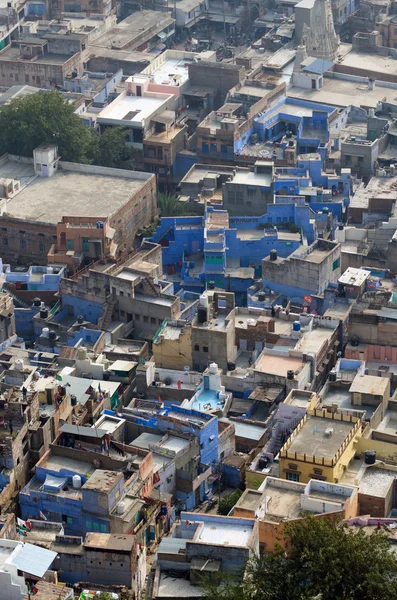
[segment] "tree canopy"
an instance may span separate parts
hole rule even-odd
[[[245,578],[237,578],[232,582],[228,577],[217,586],[211,583],[207,585],[206,600],[397,600],[397,559],[385,534],[379,529],[369,535],[360,527],[347,527],[326,519],[309,518],[287,523],[285,529],[287,544],[287,551],[279,547],[274,553],[266,552],[259,558],[253,560],[248,565]]]
[[[181,216],[186,214],[186,210],[184,205],[178,200],[176,196],[169,194],[159,193],[157,197],[158,204],[158,208],[161,216],[164,217]]]
[[[57,145],[60,157],[65,161],[88,163],[112,167],[132,167],[132,151],[125,143],[125,129],[121,127],[108,127],[100,137],[95,130],[90,130],[74,112],[73,106],[67,102],[59,92],[51,90],[27,95],[13,100],[0,109],[0,156],[6,153],[32,157],[34,149],[43,143],[52,143]]]

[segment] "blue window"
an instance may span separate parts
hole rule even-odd
[[[208,143],[203,142],[202,145],[202,151],[203,153],[207,153],[209,152],[209,148]]]

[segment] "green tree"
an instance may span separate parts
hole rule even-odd
[[[236,489],[235,491],[228,495],[223,496],[219,501],[218,506],[218,514],[223,515],[228,515],[230,511],[234,506],[243,493],[241,489]]]
[[[64,100],[61,94],[56,91],[47,91],[49,92],[31,94],[18,98],[1,108],[0,113],[0,155],[7,153],[25,156],[32,156],[35,148],[43,143],[55,143],[58,147],[61,158],[66,161],[83,162],[88,162],[92,140],[92,134],[79,117],[74,114],[73,106]]]
[[[206,600],[397,600],[397,559],[385,534],[378,529],[368,536],[363,529],[343,526],[327,519],[309,518],[287,523],[285,529],[287,552],[280,547],[273,553],[266,552],[260,557],[249,563],[244,579],[237,577],[234,586],[228,582],[217,587],[211,583],[207,584]]]
[[[178,200],[176,196],[169,194],[159,193],[157,196],[158,207],[160,215],[163,217],[182,216],[186,214],[186,210],[184,205]]]
[[[108,167],[119,168],[133,168],[133,162],[134,152],[132,148],[126,145],[126,129],[122,127],[107,127],[102,134],[92,141],[95,148],[93,155],[93,159],[96,164]]]

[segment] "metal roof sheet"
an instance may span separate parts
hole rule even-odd
[[[50,567],[58,553],[27,543],[25,543],[19,551],[13,558],[12,563],[20,570],[31,575],[42,578],[46,572]]]

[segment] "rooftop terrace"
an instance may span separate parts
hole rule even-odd
[[[89,166],[82,172],[67,170],[58,171],[53,177],[35,177],[33,164],[22,163],[10,158],[4,162],[0,161],[0,178],[19,179],[22,185],[28,185],[8,202],[7,209],[11,216],[23,219],[53,223],[59,223],[65,214],[84,217],[105,217],[117,211],[128,202],[131,197],[140,190],[149,178],[151,174],[138,173],[136,179],[131,171],[126,177],[120,169],[116,174],[114,170],[111,176],[106,173],[106,169],[102,169],[102,173],[90,172]],[[101,188],[101,194],[97,193]]]

